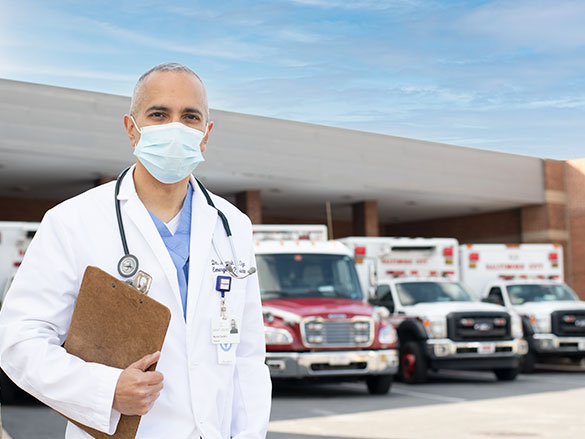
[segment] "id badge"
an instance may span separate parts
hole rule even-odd
[[[229,365],[234,364],[235,360],[235,352],[237,345],[229,343],[222,343],[217,345],[218,359],[218,364]]]
[[[212,320],[212,326],[211,330],[212,336],[212,343],[217,345],[224,344],[238,344],[240,341],[240,325],[237,318],[228,314],[225,318],[220,316]]]

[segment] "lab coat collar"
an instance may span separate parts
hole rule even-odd
[[[212,241],[215,228],[217,224],[218,218],[217,210],[209,205],[195,178],[191,174],[190,179],[193,191],[191,229],[190,256],[190,268],[188,288],[187,309],[187,323],[192,322],[192,318],[201,290],[201,286],[205,272],[210,269],[209,262]]]
[[[133,196],[137,196],[133,177],[133,173],[136,167],[136,163],[130,167],[130,168],[126,174],[120,185],[120,190],[117,197],[118,200],[127,200]]]
[[[207,204],[206,199],[195,178],[191,174],[190,179],[193,191],[191,218],[190,256],[187,307],[187,322],[192,321],[190,317],[194,312],[200,292],[205,270],[207,268],[214,230],[218,220],[217,210]],[[150,247],[161,265],[172,288],[178,307],[182,310],[180,294],[175,267],[163,241],[147,210],[137,195],[133,177],[135,166],[133,164],[121,183],[118,199],[122,201],[127,200],[123,205],[123,210],[134,223]],[[132,252],[132,243],[128,242],[130,252]],[[141,255],[135,255],[140,259]]]

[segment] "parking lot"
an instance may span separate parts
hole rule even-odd
[[[514,382],[497,382],[491,373],[473,372],[443,372],[431,374],[428,384],[412,386],[396,382],[388,396],[370,396],[362,383],[324,384],[284,384],[275,386],[268,439],[381,439],[450,438],[454,439],[481,438],[560,438],[580,435],[582,430],[582,402],[585,398],[585,367],[559,364],[538,367],[536,374],[522,375]],[[65,422],[60,416],[45,407],[28,403],[17,406],[2,406],[2,416],[4,427],[13,439],[59,439],[64,436]]]

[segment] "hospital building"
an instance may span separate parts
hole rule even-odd
[[[487,151],[445,144],[211,109],[211,118],[215,124],[205,156],[206,160],[194,173],[211,191],[232,201],[257,224],[329,224],[333,237],[360,236],[455,237],[462,243],[557,243],[563,245],[565,260],[565,280],[585,300],[585,159],[562,161]],[[0,79],[0,221],[40,221],[47,210],[66,199],[112,179],[135,160],[121,118],[129,110],[129,97]]]

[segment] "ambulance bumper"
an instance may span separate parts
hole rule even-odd
[[[567,354],[581,354],[585,358],[585,337],[562,337],[551,334],[545,334],[537,333],[533,335],[531,346],[537,354],[544,355],[557,355],[561,356]]]
[[[427,352],[431,360],[431,366],[438,368],[463,368],[483,369],[513,367],[517,367],[518,361],[520,357],[528,352],[528,344],[524,339],[519,339],[496,341],[482,341],[458,342],[447,339],[431,339],[426,342]]]
[[[342,351],[310,352],[267,352],[266,357],[266,362],[273,378],[300,378],[326,376],[348,376],[396,374],[398,369],[398,351],[394,348],[384,350]]]

